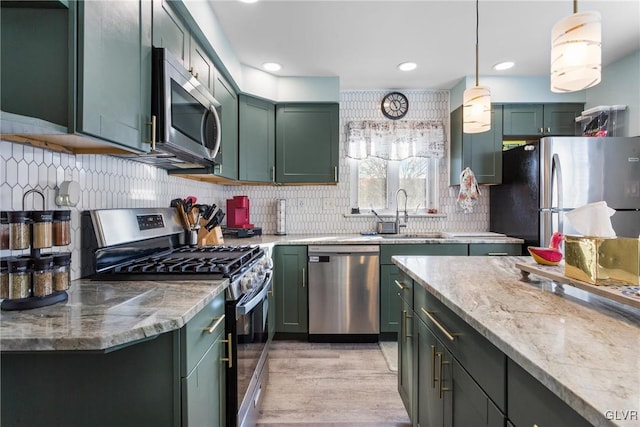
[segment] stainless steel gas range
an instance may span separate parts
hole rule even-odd
[[[230,356],[227,362],[226,394],[227,402],[227,426],[255,426],[262,397],[262,391],[268,379],[268,353],[269,341],[268,294],[272,284],[272,261],[261,248],[253,245],[192,247],[185,244],[186,236],[175,208],[141,208],[136,209],[110,209],[89,211],[89,215],[96,239],[94,243],[94,278],[112,281],[149,280],[158,281],[201,280],[205,281],[229,279],[230,284],[226,291],[225,328],[230,344]]]

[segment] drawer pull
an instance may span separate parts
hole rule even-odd
[[[490,256],[506,256],[509,254],[506,252],[488,252],[487,255]]]
[[[203,328],[203,331],[205,331],[209,333],[210,334],[212,334],[217,327],[224,321],[225,317],[224,313],[221,317],[212,319],[215,321],[211,326],[207,328]]]
[[[421,307],[421,309],[426,316],[431,320],[450,341],[454,341],[455,339],[455,335],[457,334],[453,334],[446,330],[438,321],[434,316],[423,307]]]
[[[228,363],[228,368],[232,368],[232,352],[233,348],[232,333],[228,333],[227,338],[226,340],[222,340],[220,341],[227,344],[227,351],[228,353],[226,358],[221,358],[220,360]]]
[[[404,290],[408,288],[405,286],[397,280],[394,280],[395,284],[401,289],[399,290]]]
[[[305,288],[306,284],[306,273],[305,268],[303,268],[301,269],[302,275],[302,288]]]
[[[435,362],[436,356],[435,345],[431,345],[431,372],[432,384],[432,388],[435,388],[436,382],[440,381],[439,380],[435,375],[435,370],[436,360]]]
[[[403,336],[405,340],[410,337],[412,337],[412,335],[408,334],[407,331],[407,318],[412,318],[413,316],[408,314],[407,310],[403,310],[402,313],[402,328],[404,332]]]
[[[439,352],[437,354],[439,361],[439,399],[442,399],[445,391],[450,391],[451,389],[443,386],[444,382],[443,369],[443,365],[447,365],[451,364],[451,362],[442,360],[443,356],[443,354]]]

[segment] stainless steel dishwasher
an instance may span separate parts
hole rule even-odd
[[[379,247],[375,245],[321,245],[308,247],[308,255],[309,341],[377,341],[379,333]]]

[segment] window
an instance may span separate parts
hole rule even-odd
[[[406,205],[409,213],[426,213],[426,209],[438,209],[438,181],[438,159],[413,157],[397,161],[370,157],[362,160],[350,159],[351,169],[351,203],[353,207],[359,207],[362,213],[373,209],[380,213],[396,213],[396,192],[401,188],[407,192],[407,200]],[[404,209],[404,195],[400,194],[398,198],[400,211]]]

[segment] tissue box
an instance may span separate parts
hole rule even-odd
[[[635,285],[640,284],[640,239],[626,238],[605,238],[574,236],[566,235],[564,247],[565,269],[565,276],[596,285],[616,284],[608,281],[612,280]]]

